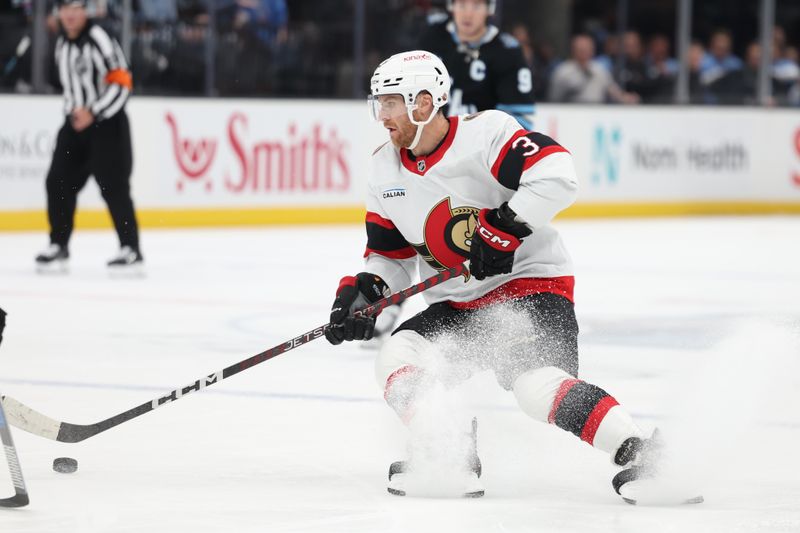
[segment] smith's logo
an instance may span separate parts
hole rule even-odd
[[[205,189],[211,191],[212,183],[206,173],[214,160],[218,143],[212,138],[199,138],[195,139],[179,136],[177,121],[169,111],[164,117],[170,127],[172,135],[174,156],[176,161],[184,176],[188,180],[205,180]],[[177,185],[179,190],[183,190],[184,184],[181,179]]]
[[[383,191],[382,196],[385,199],[399,197],[405,197],[406,194],[405,189],[399,188],[390,189]]]

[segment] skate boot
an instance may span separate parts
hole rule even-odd
[[[66,273],[68,269],[69,250],[65,247],[57,244],[50,244],[47,249],[36,256],[35,260],[37,272],[42,273]]]
[[[118,255],[108,261],[107,265],[109,272],[112,276],[139,276],[143,275],[143,258],[140,251],[129,246],[122,246]]]
[[[665,467],[667,462],[663,448],[663,443],[660,433],[657,428],[649,439],[631,437],[625,440],[613,458],[614,463],[625,468],[614,476],[611,483],[615,490],[628,504],[664,505],[698,503],[704,502],[703,495],[693,494],[684,481],[678,478]]]
[[[482,471],[482,465],[477,453],[477,419],[473,418],[471,432],[469,436],[470,441],[466,465],[462,465],[457,471],[449,470],[443,473],[449,477],[454,477],[451,483],[444,483],[443,490],[433,491],[440,497],[444,492],[448,495],[457,494],[466,498],[476,498],[484,496],[484,490],[480,478]],[[411,461],[397,461],[390,464],[388,492],[394,495],[403,496],[429,493],[428,487],[424,486],[428,480],[437,484],[443,482],[438,476],[441,472],[429,473],[418,472],[415,468],[410,467]]]

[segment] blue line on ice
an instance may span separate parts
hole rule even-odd
[[[304,394],[239,390],[210,390],[204,389],[203,393],[239,397],[254,397],[268,399],[315,401],[360,403],[382,403],[378,396],[373,398],[363,397],[352,397],[337,395],[311,394]],[[0,383],[5,384],[66,388],[97,389],[134,391],[167,392],[166,388],[140,385],[129,385],[105,383],[94,383],[28,379],[0,378]],[[516,405],[499,405],[495,404],[478,406],[479,410],[509,412],[520,410]],[[758,425],[791,429],[800,429],[800,423],[765,421]],[[656,422],[670,418],[663,415],[631,412],[635,419],[648,420]]]

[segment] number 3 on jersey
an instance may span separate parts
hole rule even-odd
[[[511,146],[512,150],[519,151],[521,145],[526,151],[520,153],[524,157],[528,157],[533,155],[537,153],[540,149],[539,145],[534,142],[529,138],[525,136],[521,136],[514,140]]]

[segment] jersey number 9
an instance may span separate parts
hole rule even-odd
[[[521,93],[529,93],[532,89],[532,74],[530,68],[524,67],[519,69],[517,77],[518,79],[518,91]]]

